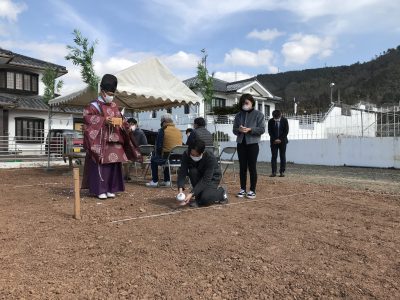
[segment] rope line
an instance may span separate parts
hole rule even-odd
[[[191,209],[183,210],[176,210],[168,212],[157,214],[142,216],[137,217],[133,217],[117,220],[112,221],[109,223],[120,223],[130,221],[160,217],[172,215],[186,212],[190,212],[208,209],[215,209],[218,207],[224,207],[242,204],[252,203],[259,202],[267,200],[284,198],[302,195],[310,195],[315,194],[321,192],[326,192],[326,190],[324,191],[317,191],[301,193],[277,196],[273,197],[263,198],[255,200],[249,200],[238,202],[232,203],[228,203],[220,206],[210,205],[212,206],[200,207]]]

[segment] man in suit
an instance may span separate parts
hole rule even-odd
[[[271,160],[272,173],[269,177],[275,177],[277,172],[277,161],[278,151],[279,149],[280,163],[280,177],[284,177],[284,175],[286,164],[286,148],[288,141],[287,137],[289,130],[288,119],[284,118],[279,110],[274,110],[272,113],[273,118],[268,121],[268,131],[270,138],[270,144],[272,157]]]

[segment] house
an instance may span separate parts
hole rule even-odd
[[[265,114],[266,120],[270,118],[273,110],[275,109],[275,104],[283,100],[279,97],[275,96],[262,84],[257,79],[257,77],[253,77],[244,80],[228,82],[215,78],[213,79],[214,97],[211,104],[207,103],[205,109],[206,113],[212,113],[213,109],[217,107],[228,107],[237,104],[242,94],[252,94],[256,102],[255,109],[259,110]],[[184,83],[197,93],[200,94],[198,87],[199,82],[197,77],[193,77],[184,81]]]
[[[49,113],[49,108],[47,104],[43,99],[44,86],[41,81],[44,71],[49,67],[57,70],[57,78],[67,73],[66,67],[58,65],[23,55],[4,49],[0,48],[0,154],[5,154],[13,152],[31,152],[28,154],[37,154],[44,150],[46,131],[48,127]],[[74,122],[78,124],[83,120],[80,119],[82,115],[81,111],[72,109],[55,110],[52,119],[52,128],[69,129],[74,129]]]
[[[242,94],[248,93],[253,95],[256,102],[255,109],[262,111],[267,119],[272,118],[272,112],[275,108],[276,103],[284,101],[279,97],[275,96],[262,84],[257,79],[257,76],[244,80],[229,82],[213,78],[214,97],[211,104],[203,102],[198,106],[188,105],[167,110],[162,110],[150,112],[145,112],[137,114],[142,128],[150,130],[157,130],[159,127],[159,122],[160,116],[167,112],[172,114],[178,127],[182,130],[184,130],[193,123],[193,119],[201,115],[204,116],[204,111],[207,116],[208,123],[215,123],[214,117],[211,117],[215,108],[231,107],[238,102]],[[198,87],[198,77],[193,77],[182,81],[198,95],[202,97]],[[226,118],[218,117],[217,123],[224,122]],[[231,131],[231,128],[225,130]]]

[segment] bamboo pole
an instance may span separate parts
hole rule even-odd
[[[75,168],[77,167],[73,168],[74,187],[74,194],[75,198],[74,203],[74,218],[78,220],[82,219],[81,218],[80,205],[80,191],[79,172],[79,168]]]

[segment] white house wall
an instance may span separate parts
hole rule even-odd
[[[368,167],[391,168],[400,168],[400,139],[397,137],[354,137],[344,138],[339,136],[326,139],[304,140],[293,140],[289,142],[286,153],[287,161],[300,164],[324,165],[333,166],[351,166]],[[258,161],[263,162],[271,162],[271,154],[269,141],[261,141]],[[220,142],[220,149],[229,146],[236,146],[236,142]],[[288,175],[290,173],[290,164],[287,168]]]
[[[189,114],[185,114],[183,106],[175,108],[172,108],[172,112],[171,114],[173,118],[174,122],[180,130],[185,130],[189,127],[191,127],[187,125],[193,124],[194,119],[198,116],[199,106],[195,105],[190,105]],[[153,131],[157,131],[160,127],[160,120],[163,115],[167,113],[167,110],[163,109],[161,110],[156,110],[157,114],[156,118],[152,118],[152,111],[140,112],[137,116],[138,123],[141,128]]]
[[[15,145],[14,140],[16,134],[15,127],[15,118],[21,117],[24,118],[39,118],[44,120],[44,134],[46,138],[48,130],[48,113],[46,112],[25,111],[15,110],[9,110],[9,139],[10,151],[19,150],[25,152],[25,155],[29,150],[29,154],[35,154],[44,153],[44,144],[29,143],[17,143],[16,145],[17,149],[15,149]],[[52,116],[52,129],[73,129],[73,122],[74,116],[71,114],[65,114],[57,113]]]

